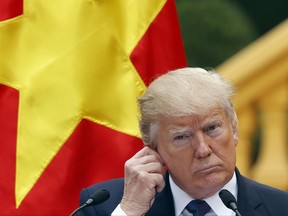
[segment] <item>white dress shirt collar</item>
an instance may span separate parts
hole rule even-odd
[[[190,201],[194,199],[194,198],[189,195],[177,186],[169,174],[169,180],[172,193],[174,201],[175,211],[175,216],[179,216],[183,210]],[[216,215],[231,216],[236,214],[231,210],[226,207],[223,203],[218,195],[219,191],[212,196],[205,199],[204,199],[209,205]],[[232,193],[237,200],[237,192],[238,194],[237,187],[237,181],[235,171],[233,175],[233,176],[229,182],[221,189],[226,189]]]

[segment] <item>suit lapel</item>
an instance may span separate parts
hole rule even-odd
[[[238,200],[237,198],[239,212],[243,215],[247,215],[260,216],[267,215],[267,210],[263,204],[256,190],[253,186],[253,182],[250,180],[244,177],[239,173],[238,169],[236,169],[237,182],[238,186]]]
[[[169,216],[174,216],[175,214],[174,204],[173,197],[170,186],[169,179],[169,175],[167,172],[164,177],[165,181],[165,186],[163,190],[159,193],[156,195],[155,200],[152,206],[149,211],[144,215],[149,216],[158,216],[162,215]]]

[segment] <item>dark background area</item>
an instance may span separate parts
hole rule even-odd
[[[285,20],[288,14],[288,0],[176,0],[180,24],[188,65],[193,67],[216,67],[222,63],[227,59],[272,29],[284,20]]]

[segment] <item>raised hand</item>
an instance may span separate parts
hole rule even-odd
[[[149,210],[152,205],[154,201],[155,195],[163,189],[165,185],[165,182],[163,177],[164,171],[164,165],[162,160],[159,154],[154,150],[146,146],[138,152],[130,159],[125,163],[125,177],[124,194],[120,205],[122,209],[128,216],[133,215],[143,215]]]

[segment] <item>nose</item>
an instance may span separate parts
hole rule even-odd
[[[211,155],[212,151],[209,145],[209,144],[205,138],[205,134],[201,132],[200,132],[196,134],[195,134],[194,138],[194,142],[193,142],[195,150],[195,157],[199,159],[209,157],[207,156]]]

